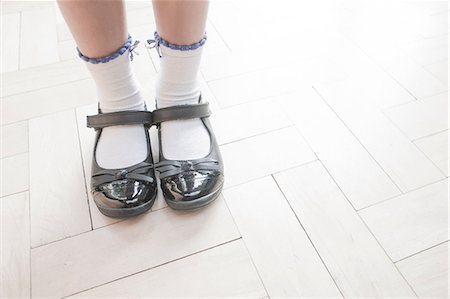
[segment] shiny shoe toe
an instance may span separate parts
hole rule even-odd
[[[156,185],[134,180],[123,179],[100,185],[93,192],[93,198],[99,210],[104,214],[110,217],[119,218],[131,217],[142,213],[150,209],[154,202],[156,197]]]
[[[224,180],[223,174],[219,171],[187,171],[176,175],[171,176],[161,179],[161,189],[168,205],[173,208],[178,209],[192,209],[201,207],[207,204],[218,196],[222,188]]]

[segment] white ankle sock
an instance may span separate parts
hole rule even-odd
[[[85,62],[96,84],[100,105],[100,109],[105,113],[128,110],[144,110],[144,101],[140,86],[132,72],[129,56],[129,50],[118,57],[105,63],[95,63]],[[147,156],[147,144],[146,140],[145,129],[143,125],[126,125],[122,126],[117,126],[107,127],[103,129],[97,146],[96,155],[96,160],[100,167],[108,169],[123,168],[142,162]]]
[[[162,108],[176,105],[197,104],[199,99],[200,93],[198,78],[198,74],[203,46],[193,50],[182,51],[169,48],[160,44],[161,59],[160,57],[160,69],[156,89],[156,98],[158,108]],[[185,120],[168,121],[161,123],[161,137],[162,151],[165,158],[172,160],[184,160],[201,158],[207,155],[210,149],[210,137],[201,119],[189,119]]]

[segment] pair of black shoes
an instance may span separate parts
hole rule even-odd
[[[158,188],[155,173],[155,168],[158,173],[164,198],[170,207],[179,210],[186,210],[195,209],[206,205],[218,197],[223,186],[224,178],[223,164],[218,144],[208,118],[211,113],[208,103],[202,103],[200,96],[199,104],[175,106],[150,111],[125,111],[109,113],[103,113],[99,110],[97,115],[87,117],[87,126],[97,131],[92,164],[91,190],[95,202],[99,210],[106,216],[117,218],[126,218],[141,214],[149,210],[155,201]],[[99,138],[104,127],[121,125],[134,125],[141,124],[148,128],[155,124],[158,128],[159,146],[159,162],[154,165],[148,130],[146,130],[147,148],[148,157],[142,162],[126,168],[116,169],[104,169],[97,164],[95,154]],[[209,133],[211,143],[208,155],[200,159],[188,160],[167,160],[162,153],[160,123],[172,120],[191,119],[200,118]]]

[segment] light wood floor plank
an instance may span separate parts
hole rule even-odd
[[[155,23],[153,11],[153,7],[151,6],[148,6],[137,9],[127,9],[127,19],[128,25],[129,27],[133,27],[144,24],[147,25],[148,29],[148,35],[147,39],[149,39],[153,37],[152,27],[154,29],[156,28]]]
[[[6,196],[12,194],[25,191],[29,189],[29,157],[28,153],[24,153],[4,158],[0,160],[1,168],[0,197]]]
[[[367,50],[370,56],[376,60],[390,75],[417,98],[422,98],[432,96],[447,91],[448,87],[422,67],[403,53],[391,47],[387,47],[381,50],[380,48],[374,49],[369,45],[363,46],[366,51]]]
[[[419,149],[424,152],[427,157],[437,165],[442,172],[448,177],[449,175],[449,132],[447,129],[446,131],[436,134],[419,139],[414,142]]]
[[[28,121],[23,121],[12,124],[0,127],[1,133],[1,143],[0,158],[2,158],[14,155],[23,153],[28,152]]]
[[[351,80],[326,86],[321,86],[317,88],[321,95],[370,153],[402,191],[409,191],[437,181],[444,177],[437,167],[383,114],[378,108],[385,106],[387,100],[378,97],[383,94],[378,92],[378,86],[374,86],[372,90],[356,84]],[[404,100],[392,98],[395,94],[391,94],[390,99],[391,103],[399,102]]]
[[[72,35],[66,23],[58,23],[56,26],[58,42],[60,42],[74,40]]]
[[[318,80],[324,80],[339,77],[349,69],[349,65],[339,65],[339,70],[335,67],[342,59],[335,61],[328,59],[334,56],[338,52],[344,52],[349,50],[349,41],[340,36],[328,31],[326,40],[319,38],[309,30],[303,29],[300,34],[297,30],[293,30],[288,27],[299,28],[299,23],[297,18],[294,22],[292,19],[284,23],[284,32],[276,31],[278,28],[274,28],[274,23],[263,24],[260,26],[267,26],[272,28],[260,28],[252,33],[246,34],[242,32],[242,27],[233,37],[240,34],[244,37],[243,45],[249,43],[255,46],[251,48],[246,47],[230,51],[226,48],[220,48],[210,51],[206,50],[202,62],[201,70],[205,77],[209,81],[213,81],[247,73],[261,71],[272,68],[275,76],[283,77],[286,70],[283,66],[295,66],[297,78],[300,78],[308,83],[311,79]],[[277,38],[284,38],[279,34],[286,35],[302,35],[302,40],[290,40],[290,47],[284,47],[283,51],[283,55],[273,55],[273,49],[252,42],[256,40],[263,41],[263,36],[254,36],[261,34],[266,36],[270,35],[269,30],[277,34]],[[310,74],[309,78],[303,74]],[[323,72],[325,67],[328,72]],[[308,43],[308,47],[303,46]],[[258,47],[258,51],[253,50]]]
[[[239,234],[222,198],[202,210],[188,213],[176,212],[169,209],[162,209],[136,218],[106,226],[78,236],[36,248],[32,250],[32,289],[34,297],[43,296],[60,297],[70,295],[171,261],[214,246],[239,238]]]
[[[359,209],[380,201],[390,198],[401,193],[392,181],[382,169],[327,105],[311,87],[288,95],[278,96],[276,102],[281,104],[313,150],[326,167],[355,208]]]
[[[263,298],[266,293],[242,240],[237,240],[193,255],[147,271],[86,291],[69,298],[109,298],[114,297],[169,298]]]
[[[270,176],[225,190],[224,195],[227,203],[264,283],[270,298],[342,298],[340,293],[295,216],[276,184]]]
[[[1,35],[2,39],[1,48],[1,72],[5,73],[13,71],[17,71],[19,68],[19,59],[20,37],[20,13],[12,13],[8,14],[1,15]],[[3,3],[2,6],[3,9]]]
[[[24,69],[16,72],[12,72],[8,73],[3,76],[3,96],[5,97],[28,92],[39,89],[52,87],[61,84],[73,82],[78,80],[85,79],[89,77],[86,67],[82,64],[82,60],[72,60]]]
[[[207,47],[205,50],[201,66],[201,71],[202,73],[208,81],[216,80],[234,76],[249,72],[259,71],[272,66],[276,66],[283,63],[278,57],[270,57],[264,52],[255,52],[250,48],[246,51],[232,52],[226,47],[210,51]]]
[[[221,151],[223,156],[226,176],[225,183],[225,188],[254,179],[263,177],[276,172],[317,159],[314,154],[294,127],[289,127],[283,129],[263,134],[221,146]]]
[[[409,57],[419,64],[423,66],[433,64],[443,60],[448,60],[448,35],[444,35],[433,38],[427,39],[423,39],[413,42],[401,46],[402,51]]]
[[[398,260],[435,245],[448,240],[448,179],[441,181],[376,205],[360,211],[360,214],[386,251],[394,261]]]
[[[385,111],[386,115],[404,132],[409,139],[414,140],[429,135],[440,132],[449,128],[448,117],[448,93],[443,93],[438,95],[391,108]]]
[[[449,61],[447,58],[446,60],[442,60],[438,62],[428,65],[423,66],[424,68],[437,78],[444,84],[448,86],[449,85],[448,70]]]
[[[367,228],[323,167],[318,161],[274,175],[276,180],[317,250],[343,294],[347,298],[415,298],[415,295],[401,275]]]
[[[0,289],[0,294],[2,298],[30,298],[30,242],[29,201],[28,192],[24,192],[1,198],[1,234],[2,244],[0,253],[1,259],[1,267],[0,276],[1,280]]]
[[[5,97],[0,100],[2,105],[1,118],[1,124],[3,125],[49,114],[76,107],[91,104],[97,102],[96,95],[96,90],[92,79],[87,79],[65,84],[58,85],[21,94]]]
[[[374,48],[373,52],[375,52],[395,46],[399,43],[409,43],[423,38],[419,32],[421,24],[418,20],[418,15],[423,16],[422,12],[416,14],[417,9],[412,9],[412,5],[405,5],[402,8],[398,1],[394,4],[383,2],[360,3],[348,1],[344,5],[351,12],[347,15],[348,19],[345,20],[345,35],[350,38],[366,50],[371,46]],[[402,15],[402,22],[398,22],[399,13]],[[383,23],[377,24],[377,20],[383,19]]]
[[[327,83],[341,80],[347,77],[345,70],[340,67],[336,67],[333,63],[322,58],[269,68],[262,70],[247,73],[207,82],[221,107],[226,107],[251,101],[274,96],[295,90],[300,87],[306,87],[315,84]]]
[[[39,10],[45,8],[49,8],[54,6],[54,2],[53,4],[52,1],[40,1],[27,0],[23,1],[3,1],[2,6],[2,15],[5,14],[16,13],[24,11],[33,10]]]
[[[442,244],[401,261],[397,263],[399,269],[412,286],[420,298],[448,298],[449,292],[449,243],[446,242]]]
[[[62,41],[58,42],[58,51],[60,59],[60,61],[74,60],[74,61],[79,59],[78,52],[77,54],[76,48],[76,44],[74,40],[64,40],[66,41]]]
[[[209,87],[207,83],[201,75],[200,77],[199,84],[202,91],[202,99],[204,99],[204,101],[209,103],[209,104],[210,109],[213,115],[216,111],[220,110],[217,100],[212,92]]]
[[[366,71],[361,70],[361,73],[357,72],[347,80],[333,84],[333,88],[335,88],[339,96],[344,92],[348,99],[343,99],[342,105],[351,105],[344,108],[350,109],[352,104],[356,108],[360,109],[362,105],[368,109],[366,110],[373,110],[387,108],[412,102],[417,100],[412,95],[381,69],[377,69],[373,68]],[[364,98],[364,100],[359,103],[354,103],[356,97],[359,99]],[[364,63],[361,67],[365,68],[368,64]],[[320,90],[320,86],[316,89]]]
[[[80,149],[77,133],[75,110],[67,110],[62,112],[43,117],[30,120],[29,124],[30,134],[30,184],[31,212],[31,243],[33,247],[41,245],[91,230],[91,225],[83,173]]]
[[[429,13],[427,16],[427,26],[420,26],[421,31],[420,34],[426,38],[432,38],[441,37],[444,35],[448,35],[449,31],[448,24],[448,9],[444,9],[444,10],[439,12],[433,13]]]
[[[412,3],[397,3],[393,4],[385,2],[375,2],[356,5],[356,9],[350,8],[351,12],[349,16],[348,25],[344,33],[355,42],[374,60],[378,63],[404,87],[418,98],[429,96],[445,91],[447,87],[425,70],[404,52],[399,49],[399,45],[416,42],[424,39],[448,34],[447,20],[441,17],[447,17],[447,13],[435,13],[431,15],[426,12],[428,6],[435,5],[424,1]],[[400,14],[403,22],[397,22]],[[379,19],[383,19],[383,24],[379,24]],[[433,56],[431,53],[425,56]],[[351,5],[346,3],[346,7]]]
[[[148,7],[152,6],[150,5],[152,4],[145,1],[130,1],[125,3],[126,5],[126,10],[129,11],[136,9],[140,9]]]
[[[243,104],[215,111],[210,118],[213,125],[214,131],[220,145],[260,134],[289,126],[291,123],[288,119],[286,114],[282,110],[276,98],[272,98]]]
[[[21,17],[20,52],[20,69],[51,63],[59,61],[57,39],[56,22],[55,7],[36,10],[23,11]]]

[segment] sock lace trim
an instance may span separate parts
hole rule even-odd
[[[185,51],[194,50],[204,45],[207,39],[207,36],[206,31],[203,37],[197,42],[193,44],[189,45],[181,45],[173,44],[164,39],[160,37],[156,30],[154,33],[154,39],[148,39],[147,42],[147,47],[150,49],[155,48],[160,58],[161,57],[162,57],[160,50],[160,45],[162,45],[168,48],[175,50]]]
[[[104,57],[96,58],[91,58],[82,54],[78,47],[76,48],[79,56],[81,59],[85,61],[93,64],[106,63],[117,58],[122,55],[128,50],[129,50],[130,60],[133,60],[135,54],[139,55],[139,53],[135,51],[135,50],[139,43],[137,39],[133,44],[132,38],[130,34],[128,34],[128,36],[127,40],[123,45],[122,47],[121,47],[112,54]]]

